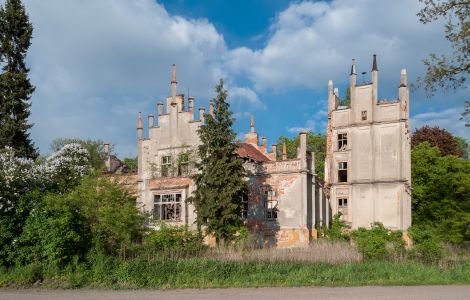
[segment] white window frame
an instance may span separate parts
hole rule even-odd
[[[276,191],[272,190],[264,190],[263,193],[263,200],[264,214],[265,220],[276,220],[278,219],[279,209],[279,201],[278,194]]]
[[[161,177],[171,177],[172,170],[172,159],[170,155],[166,155],[161,157]]]
[[[342,162],[338,162],[338,173],[337,171],[338,178],[338,182],[348,182],[348,163],[344,161],[340,161]],[[346,173],[346,180],[344,181],[339,180],[341,179],[340,173],[341,171],[345,171]]]
[[[338,150],[346,150],[348,142],[348,138],[347,133],[338,133],[337,137],[338,141]]]
[[[182,219],[182,211],[183,207],[182,192],[169,192],[167,193],[160,193],[154,195],[154,203],[153,216],[154,220],[169,222],[180,222]]]

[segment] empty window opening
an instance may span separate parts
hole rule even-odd
[[[338,171],[338,181],[341,182],[346,182],[348,181],[347,166],[347,162],[339,162]]]
[[[161,176],[163,177],[167,177],[171,176],[171,167],[172,165],[171,160],[171,156],[164,156],[162,157],[161,166]]]
[[[362,110],[361,115],[362,120],[367,120],[367,111],[363,111]]]
[[[182,153],[178,158],[178,176],[185,176],[189,174],[189,154],[187,153]]]
[[[264,201],[265,219],[269,220],[273,220],[277,219],[278,215],[278,196],[276,192],[271,190],[269,191],[264,191]]]
[[[348,213],[348,199],[346,198],[338,198],[338,212],[341,213],[342,219],[345,220],[347,219]]]
[[[180,193],[175,193],[173,194],[163,194],[154,196],[154,205],[153,216],[154,220],[173,221],[181,221],[181,216],[182,198]]]
[[[345,150],[347,145],[347,134],[345,133],[341,134],[338,134],[338,150]]]
[[[246,220],[248,217],[248,199],[247,195],[243,195],[241,201],[241,216],[243,220]]]

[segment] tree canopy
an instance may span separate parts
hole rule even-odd
[[[227,99],[228,95],[221,79],[215,89],[217,94],[212,103],[214,107],[213,116],[209,114],[205,115],[206,124],[201,126],[198,132],[201,142],[198,148],[199,163],[196,164],[199,172],[194,177],[197,189],[189,200],[195,204],[197,215],[197,223],[199,228],[204,226],[207,233],[214,234],[219,243],[231,238],[242,225],[241,212],[242,198],[247,194],[247,185],[244,179],[245,175],[243,160],[236,155],[235,151],[238,147],[235,141],[236,135],[232,127],[234,121]]]
[[[412,135],[411,142],[411,146],[415,147],[424,142],[428,142],[432,146],[438,147],[442,156],[453,155],[460,157],[465,157],[467,154],[467,149],[468,145],[463,138],[456,138],[450,133],[446,130],[438,127],[431,127],[426,125],[422,127],[415,130]]]
[[[0,7],[0,64],[2,67],[2,72],[0,75],[0,148],[8,146],[13,148],[16,156],[30,158],[35,158],[39,155],[29,136],[29,129],[33,126],[28,121],[31,105],[29,101],[35,88],[30,82],[28,75],[29,69],[26,67],[25,62],[27,51],[31,44],[33,27],[23,5],[20,0],[6,0],[5,5]]]

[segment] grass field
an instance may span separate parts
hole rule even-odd
[[[398,262],[377,261],[340,263],[336,264],[326,263],[301,263],[292,261],[260,262],[225,261],[201,258],[179,259],[152,259],[137,258],[126,261],[115,261],[107,259],[97,261],[92,265],[81,264],[61,270],[53,270],[45,268],[40,265],[31,265],[8,271],[4,270],[0,272],[0,287],[34,287],[61,288],[102,288],[123,289],[146,288],[171,289],[182,288],[250,287],[281,286],[347,286],[370,285],[426,285],[449,284],[470,284],[470,263],[460,263],[446,266],[428,265],[410,261]]]

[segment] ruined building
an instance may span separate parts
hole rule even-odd
[[[378,99],[378,71],[376,55],[374,55],[371,74],[372,83],[356,84],[356,72],[354,59],[350,74],[350,106],[339,106],[338,90],[333,88],[332,81],[328,82],[328,106],[327,151],[325,166],[325,178],[332,215],[341,212],[345,221],[354,229],[360,227],[366,227],[375,221],[381,222],[388,228],[400,230],[406,230],[411,224],[411,173],[410,150],[409,99],[406,70],[401,70],[401,79],[398,89],[398,99],[390,101]]]
[[[261,143],[252,117],[250,130],[239,144],[236,154],[243,159],[249,186],[249,195],[243,202],[242,217],[260,246],[267,245],[282,247],[303,246],[308,245],[310,239],[315,238],[317,226],[328,226],[333,215],[341,213],[343,218],[353,229],[379,221],[390,229],[405,230],[411,225],[409,108],[409,93],[406,80],[406,70],[402,70],[397,101],[378,100],[378,71],[376,58],[374,54],[371,83],[356,84],[356,68],[353,60],[350,76],[350,104],[341,107],[338,92],[329,81],[328,86],[328,110],[327,149],[325,165],[325,182],[321,181],[315,174],[314,153],[307,152],[307,133],[300,133],[297,155],[294,159],[287,159],[285,145],[283,145],[282,157],[277,157],[277,145],[273,145],[269,152],[267,138],[261,138]],[[199,107],[196,119],[195,99],[177,93],[176,69],[173,64],[171,83],[171,95],[156,105],[157,116],[148,115],[148,137],[143,136],[143,124],[141,112],[138,118],[138,174],[133,179],[138,206],[151,214],[154,220],[195,228],[195,207],[186,201],[197,187],[191,177],[195,170],[197,147],[200,143],[197,129],[204,124],[205,109]],[[109,170],[115,164],[108,160]],[[213,113],[210,106],[209,115]]]
[[[285,153],[282,158],[276,158],[276,145],[272,145],[272,152],[268,151],[266,137],[259,145],[259,138],[254,126],[254,118],[252,118],[250,131],[243,142],[239,142],[237,153],[244,161],[248,176],[249,192],[247,199],[243,199],[243,208],[242,217],[260,245],[274,245],[280,247],[301,246],[308,245],[311,236],[315,234],[315,224],[317,220],[327,220],[321,213],[318,207],[326,207],[320,186],[315,176],[313,154],[307,151],[307,133],[300,133],[300,145],[295,159],[287,159]],[[195,119],[194,98],[190,97],[186,100],[183,94],[177,94],[176,69],[173,65],[171,85],[171,96],[167,97],[165,103],[159,102],[157,106],[157,117],[148,115],[148,138],[143,138],[143,125],[141,113],[138,119],[138,204],[144,211],[152,213],[153,219],[176,225],[187,225],[191,228],[195,228],[195,213],[194,206],[186,201],[196,187],[190,176],[194,171],[197,147],[200,143],[197,129],[204,124],[205,109],[199,108],[198,119]],[[329,211],[325,208],[323,213]],[[212,114],[212,106],[209,113]]]

